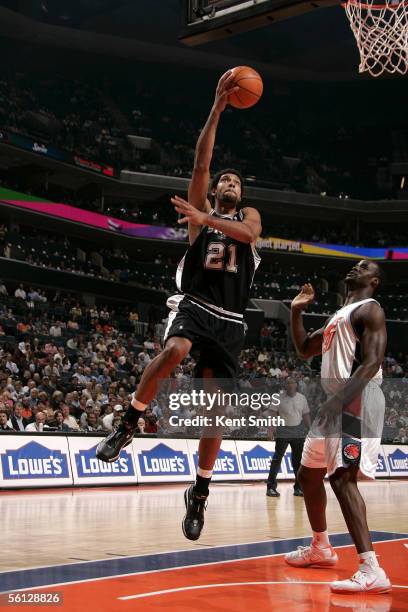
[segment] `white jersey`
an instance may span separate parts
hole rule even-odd
[[[327,393],[334,393],[339,390],[351,376],[354,363],[359,360],[356,351],[359,340],[356,334],[351,323],[351,313],[360,306],[371,301],[378,303],[372,298],[367,298],[344,306],[335,313],[328,322],[324,330],[322,348],[322,355],[321,378],[322,386]],[[370,379],[381,386],[382,380],[382,368],[380,367],[376,374]]]

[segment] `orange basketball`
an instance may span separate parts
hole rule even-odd
[[[259,73],[250,67],[246,66],[239,66],[232,69],[234,77],[233,85],[239,87],[238,90],[229,96],[228,101],[233,107],[241,109],[249,108],[256,104],[262,95],[263,91],[263,82]]]

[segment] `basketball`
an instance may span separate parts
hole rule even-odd
[[[230,105],[236,108],[243,109],[249,108],[256,104],[262,95],[263,91],[263,82],[259,73],[250,67],[246,66],[240,66],[232,69],[234,77],[233,85],[239,87],[239,90],[231,94],[228,100]]]

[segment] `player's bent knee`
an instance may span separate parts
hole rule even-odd
[[[187,338],[185,342],[181,341],[169,341],[164,349],[162,353],[164,359],[169,362],[176,366],[188,355],[191,345]]]
[[[357,478],[358,472],[358,466],[350,466],[347,468],[340,468],[335,471],[329,478],[330,484],[333,490],[336,494],[340,493],[346,489],[348,485],[355,486]]]

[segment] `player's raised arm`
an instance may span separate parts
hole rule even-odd
[[[306,308],[314,300],[315,294],[314,290],[311,284],[306,284],[302,286],[300,293],[293,299],[291,306],[291,334],[298,356],[303,359],[307,359],[313,356],[320,354],[322,349],[324,327],[319,329],[310,334],[307,333],[303,325],[302,310]]]
[[[220,115],[224,111],[228,101],[228,95],[238,88],[231,86],[234,77],[232,71],[227,71],[220,79],[217,86],[214,103],[206,123],[200,134],[196,145],[193,171],[191,180],[188,191],[188,201],[192,206],[198,210],[208,212],[212,209],[207,197],[210,177],[210,168],[215,141],[216,131],[218,126]],[[189,233],[190,243],[194,242],[200,230],[200,227],[189,223]]]

